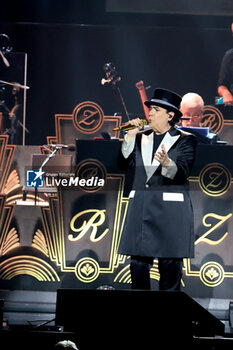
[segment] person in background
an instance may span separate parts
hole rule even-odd
[[[181,118],[181,125],[178,126],[186,132],[190,132],[197,136],[198,143],[205,143],[212,144],[216,143],[219,139],[218,135],[207,125],[203,122],[204,104],[202,97],[198,94],[193,92],[189,92],[183,96],[181,102],[180,106],[180,110],[183,116]]]
[[[185,127],[201,127],[202,125],[202,121],[204,105],[204,102],[202,98],[199,94],[192,92],[188,92],[190,93],[185,94],[182,98],[180,106],[180,110],[183,116],[181,118],[182,126]]]
[[[223,57],[220,68],[218,82],[218,95],[221,96],[222,103],[227,104],[233,104],[233,48],[228,50],[227,50]],[[233,36],[233,22],[231,25],[231,30]]]

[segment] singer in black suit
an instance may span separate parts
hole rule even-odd
[[[192,205],[190,200],[187,181],[195,156],[196,138],[191,134],[178,130],[175,126],[182,115],[179,109],[181,97],[172,91],[161,89],[155,89],[153,98],[144,104],[150,109],[149,116],[149,130],[143,132],[140,118],[130,121],[135,128],[128,131],[122,144],[121,155],[121,161],[135,167],[135,176],[132,190],[129,196],[129,204],[118,253],[131,256],[131,262],[130,266],[133,289],[150,289],[150,271],[154,258],[158,258],[158,264],[160,276],[159,290],[179,290],[182,273],[182,264],[183,258],[190,258],[194,256],[194,230]]]

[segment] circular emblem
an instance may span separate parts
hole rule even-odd
[[[103,111],[97,103],[87,101],[77,105],[73,112],[73,123],[76,128],[80,131],[85,134],[90,134],[94,133],[100,129],[103,124],[104,119],[104,115]]]
[[[86,257],[87,258],[83,258],[78,261],[75,267],[75,273],[77,278],[81,281],[85,283],[89,283],[92,282],[98,278],[100,272],[100,268],[98,263],[97,262],[97,261],[92,258]]]
[[[223,116],[221,112],[218,108],[213,106],[208,105],[204,107],[202,122],[202,126],[205,127],[209,127],[209,129],[218,134],[222,129],[224,124],[224,120]]]
[[[222,282],[224,279],[224,270],[222,266],[219,263],[211,261],[206,263],[201,267],[200,272],[200,279],[202,282],[204,284],[209,287],[213,287],[217,286],[222,283]]]
[[[226,193],[229,189],[231,185],[231,174],[227,168],[221,164],[215,163],[213,163],[208,165],[202,169],[199,175],[199,184],[201,188],[204,193],[210,196],[217,197],[222,195]]]
[[[78,164],[76,174],[79,178],[79,188],[86,192],[95,192],[103,188],[106,176],[106,170],[103,164],[100,162],[94,159],[86,159]]]

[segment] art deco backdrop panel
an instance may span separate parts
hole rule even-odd
[[[56,291],[58,287],[69,288],[96,288],[106,284],[121,289],[129,289],[131,282],[128,257],[117,255],[117,248],[119,244],[128,204],[128,196],[131,173],[126,174],[119,170],[117,163],[121,142],[100,140],[77,140],[76,176],[80,178],[100,178],[105,180],[104,188],[97,182],[89,186],[58,187],[57,191],[37,194],[37,206],[34,205],[34,192],[26,191],[19,178],[14,186],[10,185],[15,176],[12,169],[11,181],[5,181],[3,194],[1,195],[0,242],[1,254],[0,267],[1,289],[20,289]],[[182,286],[184,291],[193,297],[218,298],[230,298],[233,280],[233,264],[231,251],[232,243],[232,197],[232,145],[198,145],[197,157],[190,179],[190,191],[194,209],[195,227],[195,259],[184,259]],[[10,162],[17,170],[17,159],[22,161],[35,151],[35,146],[27,146],[25,155],[22,147],[14,150],[15,156]],[[156,258],[151,273],[152,288],[157,290],[159,276]],[[4,153],[5,158],[9,158],[8,153]]]
[[[232,209],[233,205],[232,200],[232,164],[230,160],[232,150],[232,146],[217,146],[199,145],[195,165],[190,178],[190,186],[191,194],[194,210],[195,234],[195,258],[184,262],[185,270],[184,279],[185,289],[195,297],[230,298],[231,292],[232,276],[232,255],[230,252],[232,245]]]

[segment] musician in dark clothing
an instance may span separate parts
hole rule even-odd
[[[226,51],[226,52],[222,60],[220,68],[218,83],[218,94],[223,97],[223,103],[226,104],[233,104],[233,48]],[[233,22],[231,25],[231,30],[233,35]]]

